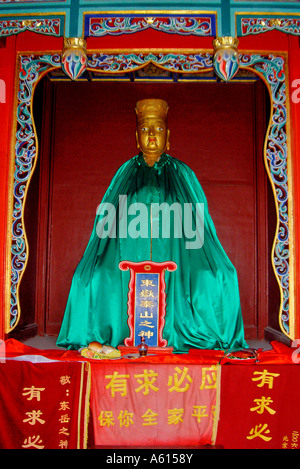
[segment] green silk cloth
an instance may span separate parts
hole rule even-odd
[[[70,349],[78,349],[96,341],[118,347],[129,334],[127,309],[129,278],[130,272],[119,270],[119,262],[125,260],[135,262],[150,260],[157,262],[174,261],[178,270],[165,273],[166,290],[166,315],[163,336],[176,353],[183,353],[192,348],[230,350],[248,347],[244,339],[244,330],[240,304],[238,280],[236,271],[221,245],[209,213],[205,195],[193,171],[183,162],[164,153],[152,168],[145,163],[143,156],[139,154],[122,165],[113,178],[101,203],[111,204],[117,209],[114,224],[98,210],[92,233],[84,254],[75,271],[63,320],[57,342],[58,346]],[[192,207],[203,203],[204,231],[201,235],[201,246],[190,248],[187,243],[192,240],[191,233],[197,233],[196,209],[192,211],[194,232],[183,229],[176,234],[176,224],[170,220],[170,235],[160,233],[153,238],[152,225],[158,212],[151,212],[151,207],[162,203],[179,205],[184,209],[188,203]],[[149,209],[147,222],[142,218],[145,207]],[[107,230],[106,237],[98,231],[102,219],[102,230]],[[126,196],[126,205],[120,202],[120,196]],[[124,233],[124,226],[128,228],[127,237]],[[140,207],[140,211],[132,209]]]

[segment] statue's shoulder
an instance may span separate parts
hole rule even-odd
[[[170,163],[179,170],[181,170],[188,174],[194,175],[194,172],[189,165],[180,159],[172,156],[171,155],[167,155],[170,159]]]

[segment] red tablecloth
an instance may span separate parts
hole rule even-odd
[[[56,360],[55,367],[61,367],[61,375],[65,374],[63,367],[70,365],[81,366],[84,361],[90,364],[91,376],[90,410],[92,415],[94,441],[89,443],[99,446],[161,446],[168,445],[197,446],[214,443],[225,448],[298,448],[300,412],[297,390],[299,386],[300,372],[294,350],[278,342],[271,342],[272,350],[259,351],[256,364],[250,361],[225,364],[223,351],[192,350],[187,354],[158,354],[132,359],[123,357],[119,360],[101,361],[86,360],[76,351],[34,349],[10,338],[4,345],[7,365],[10,357],[35,356]],[[2,389],[2,399],[6,407],[11,409],[10,418],[1,412],[0,447],[4,440],[13,446],[13,438],[8,439],[3,428],[8,428],[10,435],[17,435],[16,429],[29,425],[30,412],[43,409],[27,409],[28,405],[21,391],[33,385],[26,378],[24,362],[13,360],[12,368],[19,381],[17,391],[12,378]],[[44,381],[36,385],[47,388],[55,396],[54,385],[46,368],[50,364],[36,364],[35,368]],[[19,441],[24,445],[25,433],[20,433]],[[57,405],[57,398],[51,397],[53,406]],[[12,410],[18,400],[18,413]],[[2,358],[0,372],[6,366]]]

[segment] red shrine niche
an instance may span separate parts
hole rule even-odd
[[[293,173],[298,168],[293,156],[298,151],[292,137],[296,137],[296,128],[291,129],[290,113],[297,119],[297,111],[289,99],[289,71],[296,77],[297,67],[288,68],[288,57],[295,56],[295,39],[273,32],[264,34],[264,48],[259,37],[240,38],[240,72],[226,84],[215,77],[213,66],[212,38],[171,35],[149,29],[140,33],[122,36],[122,43],[127,49],[111,49],[118,38],[106,36],[101,39],[102,49],[98,49],[100,38],[87,37],[88,68],[74,83],[62,71],[61,60],[63,37],[39,36],[39,52],[37,48],[36,34],[28,32],[7,39],[7,56],[17,54],[14,81],[12,72],[7,95],[13,111],[4,118],[12,120],[9,170],[5,286],[5,335],[21,338],[37,332],[56,335],[60,327],[73,273],[84,251],[91,232],[97,207],[117,168],[136,153],[134,107],[137,100],[149,97],[163,98],[170,104],[169,125],[171,132],[170,154],[186,162],[195,172],[207,196],[209,208],[221,242],[238,272],[246,335],[247,339],[262,338],[267,334],[289,341],[297,335],[296,308],[296,232],[298,220],[294,207],[297,203],[298,192],[293,183]],[[133,49],[137,37],[143,50]],[[250,43],[254,45],[255,52],[250,52]],[[165,49],[154,49],[164,43]]]
[[[195,172],[207,196],[209,208],[221,242],[238,272],[246,339],[263,337],[265,327],[271,324],[276,327],[280,299],[278,286],[272,270],[270,259],[276,223],[276,214],[273,196],[264,166],[263,155],[264,140],[269,118],[270,99],[264,83],[252,73],[234,82],[225,84],[209,80],[164,81],[157,79],[157,72],[153,66],[152,77],[144,81],[98,80],[77,82],[61,81],[51,73],[41,80],[35,91],[34,114],[39,140],[39,158],[30,185],[26,201],[25,218],[30,255],[27,268],[20,286],[20,303],[22,311],[19,327],[29,327],[37,321],[39,333],[58,334],[73,273],[84,251],[91,232],[97,207],[117,168],[137,152],[135,145],[135,121],[134,106],[138,99],[156,96],[169,102],[169,126],[171,133],[170,154],[186,162]]]

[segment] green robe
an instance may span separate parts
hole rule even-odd
[[[119,263],[124,260],[138,262],[149,260],[157,262],[174,261],[177,265],[177,271],[165,273],[166,289],[166,315],[163,336],[177,353],[185,352],[192,348],[209,349],[238,349],[246,347],[236,270],[228,258],[218,239],[214,225],[208,211],[205,195],[193,171],[184,163],[166,154],[152,167],[147,166],[141,154],[127,161],[119,168],[105,194],[101,206],[105,203],[113,204],[116,209],[115,224],[101,213],[97,214],[90,240],[74,274],[63,320],[57,342],[58,346],[73,349],[87,346],[89,342],[96,341],[118,347],[129,334],[127,309],[129,273],[119,270]],[[175,203],[184,209],[188,203],[193,211],[193,223],[189,231],[182,228],[181,235],[175,233],[176,227],[171,221],[170,235],[151,236],[155,214],[149,215],[146,221],[137,215],[143,213],[137,211],[132,215],[128,214],[128,208],[140,202],[151,212],[151,207],[164,202],[170,206]],[[195,207],[198,202],[204,210],[204,234],[197,224]],[[140,236],[124,236],[124,226]],[[200,243],[188,246],[193,232]],[[110,230],[107,236],[99,235],[99,226],[106,230]],[[121,195],[128,205],[119,204]],[[199,232],[198,239],[196,226]]]

